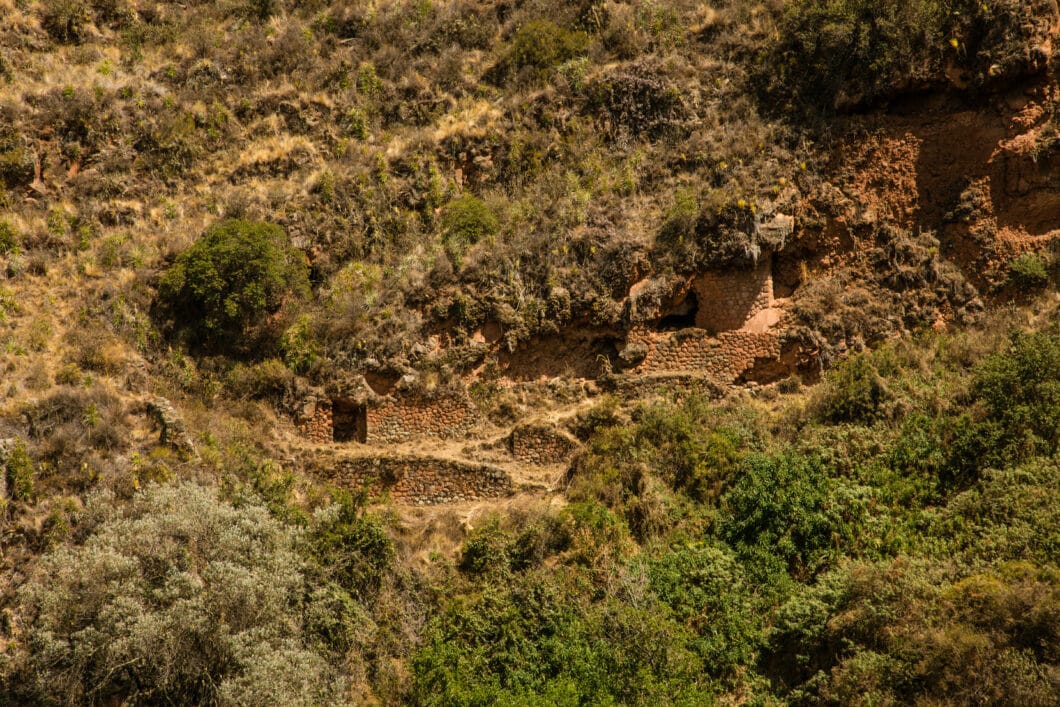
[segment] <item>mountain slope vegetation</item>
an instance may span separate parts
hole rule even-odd
[[[1055,704],[1060,698],[1060,118],[1056,0],[603,0],[189,0],[0,0],[0,655],[0,704]],[[307,472],[320,449],[297,435],[292,419],[311,396],[332,396],[357,413],[350,391],[464,391],[490,432],[557,417],[576,454],[555,486],[517,488],[511,497],[418,509]],[[697,318],[689,283],[706,274],[747,277],[767,264],[781,355],[723,387],[621,387],[637,363],[630,332],[680,336]],[[452,454],[456,445],[415,439],[399,452]],[[483,435],[459,449],[488,457],[505,445]]]

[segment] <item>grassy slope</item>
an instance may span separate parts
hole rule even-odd
[[[622,297],[633,279],[719,263],[738,266],[752,242],[738,226],[746,210],[788,209],[808,196],[822,224],[808,261],[829,255],[834,215],[858,195],[826,136],[862,125],[828,109],[871,106],[898,90],[947,86],[954,62],[971,77],[964,100],[989,102],[994,87],[1040,69],[1032,49],[1053,12],[1042,2],[914,3],[884,24],[884,35],[852,48],[842,44],[860,3],[829,3],[833,16],[781,16],[781,3],[309,2],[293,7],[266,3],[0,2],[0,219],[10,227],[0,299],[3,437],[25,441],[26,454],[7,455],[8,502],[3,513],[5,691],[48,689],[54,665],[65,669],[67,694],[100,683],[95,699],[129,694],[153,677],[109,673],[114,664],[54,664],[32,629],[35,605],[14,590],[41,569],[38,557],[75,549],[99,522],[84,500],[102,489],[125,501],[138,489],[179,479],[221,485],[226,501],[262,503],[285,523],[309,529],[298,563],[309,592],[286,595],[296,627],[266,628],[271,641],[291,638],[328,664],[270,643],[276,664],[301,665],[324,686],[335,673],[352,676],[354,695],[397,701],[525,699],[534,691],[562,700],[699,701],[708,693],[727,699],[952,699],[1030,702],[1056,691],[1055,460],[1039,450],[995,473],[966,467],[931,456],[951,445],[974,363],[1011,323],[884,348],[852,381],[875,390],[863,373],[880,374],[887,395],[854,422],[801,407],[827,405],[826,392],[789,394],[776,402],[641,412],[631,430],[609,429],[606,408],[563,513],[535,510],[473,536],[460,567],[395,560],[372,525],[412,534],[392,519],[309,515],[331,503],[329,493],[281,469],[283,453],[264,431],[278,424],[271,405],[255,402],[295,384],[283,362],[192,356],[151,315],[158,273],[210,225],[225,216],[278,222],[313,261],[314,299],[270,322],[274,338],[302,314],[315,358],[307,372],[313,382],[338,381],[373,358],[397,369],[416,362],[413,345],[442,330],[458,348],[487,320],[501,321],[514,347],[569,326],[622,330]],[[861,266],[822,276],[797,305],[807,340],[822,346],[884,338],[974,300],[931,242],[885,219],[850,229],[873,243]],[[811,487],[775,514],[804,524],[798,538],[770,525],[738,534],[730,517],[737,478],[762,481],[744,493],[774,495],[784,474],[746,460],[749,454],[824,456],[821,467],[792,466],[843,501],[832,507]],[[202,459],[185,458],[156,444],[141,403],[151,393],[180,399]],[[470,193],[496,220],[481,236],[453,230],[454,203]],[[960,684],[967,665],[1001,665],[995,683]],[[912,279],[888,286],[872,262],[888,263]],[[263,661],[234,651],[232,675]],[[59,632],[97,620],[67,616]],[[266,351],[296,362],[301,350]],[[1056,148],[1042,133],[1042,156]]]

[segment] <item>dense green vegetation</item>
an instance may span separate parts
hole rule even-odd
[[[1056,295],[1060,253],[1052,226],[1060,132],[1055,0],[218,0],[0,0],[0,497],[0,704],[804,705],[989,704],[1060,704],[1060,334]],[[579,401],[613,384],[630,327],[656,325],[704,271],[738,272],[771,260],[789,378],[712,400],[675,388],[643,400],[608,396],[569,424],[584,444],[559,490],[544,500],[525,493],[488,520],[453,509],[394,509],[296,472],[312,453],[289,424],[308,400],[415,384],[434,392],[466,377],[487,418],[512,423],[544,401]],[[162,444],[148,411],[158,395],[181,408],[193,445]],[[989,135],[977,173],[944,175],[966,135]],[[589,349],[602,351],[599,380],[564,380]],[[891,171],[874,169],[902,149],[913,153]]]
[[[308,268],[303,254],[291,247],[282,229],[273,224],[228,220],[211,227],[192,247],[180,254],[175,263],[163,274],[159,283],[159,298],[174,324],[195,343],[226,347],[234,352],[243,349],[254,336],[263,336],[268,329],[262,319],[277,312],[286,300],[304,297],[308,294]]]
[[[957,333],[902,340],[847,360],[810,393],[712,403],[693,396],[635,406],[629,423],[613,406],[593,413],[588,448],[573,467],[565,508],[491,520],[472,531],[457,558],[414,568],[398,558],[384,519],[364,513],[350,495],[298,497],[288,476],[264,466],[221,493],[192,485],[152,485],[123,505],[101,495],[75,516],[74,540],[51,549],[19,595],[26,622],[20,640],[9,648],[4,693],[9,699],[101,702],[117,696],[142,702],[196,694],[198,701],[232,703],[283,694],[286,701],[338,699],[343,674],[382,699],[417,704],[700,704],[737,697],[760,704],[957,702],[1048,705],[1060,695],[1055,678],[1060,650],[1060,394],[1060,331],[1051,325],[1035,333]],[[10,479],[26,464],[17,450],[6,457]]]
[[[735,692],[756,702],[907,703],[922,700],[1050,705],[1060,693],[1054,677],[1060,638],[1060,610],[1055,553],[1060,546],[1056,387],[1060,381],[1056,331],[1017,336],[970,371],[963,363],[983,351],[983,344],[964,334],[896,344],[840,365],[804,407],[797,397],[776,416],[740,403],[714,407],[694,398],[635,410],[633,425],[599,430],[574,473],[568,509],[557,515],[503,528],[482,528],[465,544],[464,561],[417,657],[414,694],[421,703],[700,703]],[[867,375],[890,389],[889,402],[865,418],[865,390],[847,382]],[[953,432],[976,440],[975,455],[947,456]],[[969,665],[987,672],[969,681]]]

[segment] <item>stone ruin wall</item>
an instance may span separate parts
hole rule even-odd
[[[622,374],[613,378],[608,382],[609,388],[624,396],[634,396],[641,397],[660,396],[671,397],[673,393],[678,392],[683,395],[697,395],[706,399],[713,400],[723,398],[729,386],[706,379],[694,372],[669,372],[644,376]]]
[[[444,438],[458,438],[467,436],[479,422],[477,410],[467,395],[445,395],[433,397],[390,398],[378,405],[369,404],[367,410],[367,442],[373,444],[387,444],[400,442],[421,436]]]
[[[514,491],[511,479],[504,470],[486,465],[423,457],[367,457],[336,461],[319,472],[333,482],[351,489],[366,489],[373,497],[388,491],[393,501],[413,505],[427,505],[494,498],[511,495]]]
[[[515,428],[509,438],[509,448],[512,455],[517,461],[539,465],[565,464],[569,461],[579,446],[578,442],[569,435],[547,425],[528,425]]]
[[[666,336],[645,330],[630,331],[629,341],[644,345],[648,352],[643,361],[628,373],[635,375],[646,375],[679,371],[695,371],[720,384],[727,385],[735,381],[745,372],[763,360],[779,360],[781,355],[780,337],[774,332],[759,333],[743,331],[727,331],[712,337],[706,330],[689,329]]]
[[[773,306],[773,283],[771,258],[765,257],[750,271],[708,272],[696,278],[693,283],[698,305],[696,316],[696,327],[713,332],[722,332],[741,329],[759,313]]]
[[[636,327],[627,335],[627,345],[635,345],[647,352],[643,360],[626,373],[633,375],[653,375],[676,372],[695,372],[721,385],[728,385],[736,381],[747,371],[763,361],[779,361],[781,356],[780,336],[769,328],[779,320],[780,310],[774,308],[773,282],[771,258],[761,258],[755,269],[723,272],[708,272],[697,277],[692,284],[697,299],[696,327],[674,332],[657,332],[645,327]]]
[[[451,394],[431,397],[388,397],[377,403],[366,402],[367,434],[365,442],[373,444],[388,444],[406,441],[421,436],[444,438],[459,438],[467,435],[479,421],[477,409],[466,395]],[[314,400],[306,403],[296,416],[295,422],[298,430],[305,439],[320,444],[331,443],[334,439],[334,413],[331,400]]]
[[[330,401],[321,400],[309,403],[302,409],[301,414],[296,421],[298,430],[305,439],[318,444],[325,444],[333,441],[333,413]]]
[[[774,307],[771,258],[763,258],[754,269],[729,272],[711,272],[700,275],[691,283],[697,296],[696,327],[674,332],[658,332],[646,327],[635,327],[628,333],[627,344],[641,347],[647,352],[642,361],[625,372],[627,376],[649,376],[672,373],[694,373],[721,385],[730,385],[759,363],[781,360],[780,339],[776,332],[769,330],[779,313]],[[480,421],[479,413],[465,392],[430,395],[393,395],[367,402],[364,411],[366,423],[365,442],[369,444],[394,444],[422,437],[451,438],[467,437]],[[517,460],[529,463],[552,464],[567,460],[578,443],[546,428],[513,432],[509,440],[510,450]],[[317,400],[306,405],[295,420],[303,437],[320,444],[333,442],[335,417],[330,400]]]

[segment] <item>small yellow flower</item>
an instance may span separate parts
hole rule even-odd
[[[747,208],[747,202],[743,199],[739,199],[737,203],[738,208],[743,209]]]
[[[959,40],[956,38],[951,38],[950,42],[949,42],[951,46],[955,49],[958,49],[960,45]]]

